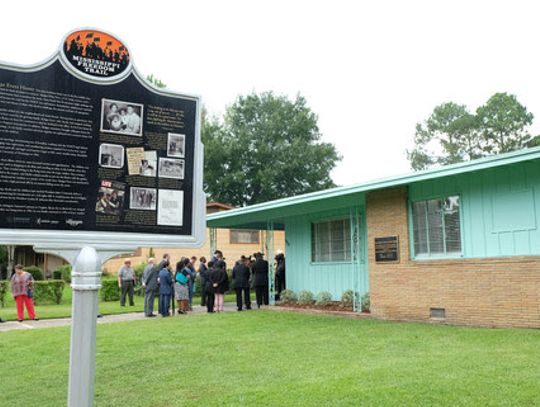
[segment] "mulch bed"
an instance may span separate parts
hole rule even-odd
[[[284,310],[297,311],[307,313],[323,314],[336,315],[342,315],[360,317],[368,317],[370,316],[369,312],[354,312],[352,307],[344,307],[338,302],[334,302],[325,306],[313,304],[284,304],[276,303],[275,309],[280,309]]]

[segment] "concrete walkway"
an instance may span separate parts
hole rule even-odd
[[[43,319],[38,321],[26,320],[21,323],[17,321],[8,321],[0,324],[0,333],[17,330],[24,330],[48,328],[52,327],[71,326],[71,318],[59,318],[57,319]],[[138,312],[136,313],[129,313],[109,315],[105,315],[97,319],[97,324],[102,324],[146,319],[143,312]],[[194,314],[194,315],[207,313],[206,307],[202,307],[199,305],[195,305],[189,315]],[[224,303],[224,311],[227,312],[236,311],[236,303]],[[157,316],[155,319],[163,318],[161,316]],[[181,318],[185,316],[177,316]]]

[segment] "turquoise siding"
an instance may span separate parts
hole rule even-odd
[[[305,289],[312,291],[315,295],[323,291],[329,291],[335,300],[339,300],[343,292],[348,289],[356,289],[361,295],[368,291],[368,277],[365,256],[366,251],[365,242],[365,222],[363,210],[359,204],[363,204],[363,194],[358,200],[358,206],[354,207],[337,209],[328,209],[310,213],[286,219],[285,223],[287,266],[287,288],[291,289],[296,292]],[[359,237],[357,245],[358,251],[357,259],[349,262],[325,263],[311,263],[311,223],[316,221],[340,218],[355,218],[357,212],[359,221]]]
[[[409,197],[410,201],[428,199],[432,197],[459,194],[461,202],[461,217],[463,257],[491,257],[521,255],[540,255],[540,231],[538,224],[540,213],[540,162],[536,160],[457,176],[443,178],[409,185]]]

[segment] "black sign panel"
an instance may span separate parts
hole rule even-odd
[[[394,262],[399,261],[399,243],[398,236],[391,236],[389,237],[385,237],[375,238],[375,258],[376,262]]]
[[[194,169],[198,99],[163,94],[143,85],[134,72],[126,69],[131,67],[127,50],[122,44],[98,32],[89,37],[89,30],[68,35],[63,51],[73,67],[56,60],[40,70],[23,70],[0,68],[0,228],[151,233],[181,235],[192,235],[192,213]],[[122,73],[123,80],[109,83],[85,80],[70,71],[72,67],[91,76],[112,77]]]

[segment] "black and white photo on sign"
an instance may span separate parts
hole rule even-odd
[[[158,225],[179,226],[183,226],[183,191],[173,190],[168,190],[160,189],[158,196],[158,206],[157,223]]]
[[[185,154],[185,134],[168,133],[168,142],[167,155],[170,157],[179,157],[184,158]]]
[[[149,210],[156,210],[157,193],[156,189],[150,188],[130,187],[130,209]]]
[[[163,178],[184,179],[184,160],[179,159],[167,158],[159,157],[159,177]]]
[[[116,168],[118,169],[124,167],[124,149],[123,145],[109,144],[104,143],[100,145],[99,154],[99,162],[100,166],[107,168]]]
[[[125,190],[125,184],[119,182],[107,180],[102,180],[100,184],[95,209],[96,213],[106,214],[107,215],[114,215],[118,216],[122,213],[123,209]]]
[[[143,176],[155,177],[157,173],[157,151],[144,151],[144,158],[141,162],[140,167],[140,175]]]
[[[138,136],[142,136],[143,104],[141,104],[107,99],[102,99],[101,118],[101,131],[110,133],[131,135]]]

